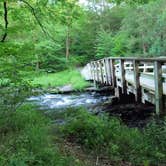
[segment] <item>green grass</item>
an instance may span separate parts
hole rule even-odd
[[[34,86],[39,85],[44,88],[56,87],[61,86],[68,85],[72,85],[72,87],[76,90],[81,90],[88,86],[90,84],[84,80],[81,76],[79,72],[80,71],[74,70],[66,70],[64,71],[52,74],[42,74],[38,76],[37,76],[33,79],[32,84]]]
[[[99,116],[95,116],[83,109],[75,109],[77,110],[70,109],[65,112],[53,113],[55,115],[49,115],[53,120],[60,119],[64,119],[66,123],[62,125],[52,124],[50,118],[45,116],[40,112],[36,111],[32,106],[24,105],[15,112],[0,112],[0,166],[31,166],[35,165],[43,166],[47,165],[52,166],[87,166],[85,164],[74,156],[69,155],[62,147],[65,146],[65,140],[85,148],[85,154],[94,154],[94,156],[104,156],[109,158],[110,162],[117,163],[117,165],[123,161],[131,163],[134,165],[144,165],[148,166],[153,165],[165,165],[166,161],[166,120],[161,122],[163,124],[158,124],[154,122],[149,124],[145,129],[141,130],[134,128],[130,128],[126,126],[119,120],[115,118],[111,118],[106,115]]]
[[[61,130],[65,138],[69,140],[73,140],[84,147],[88,150],[95,152],[97,156],[103,155],[108,156],[111,161],[119,162],[124,161],[132,163],[134,165],[165,165],[166,163],[166,119],[162,125],[157,124],[154,122],[150,124],[142,131],[136,128],[130,128],[121,123],[120,120],[106,116],[106,115],[99,117],[91,114],[86,111],[82,110],[78,110],[76,111],[70,111],[63,117],[66,117],[68,123],[61,127]]]
[[[50,120],[43,115],[39,112],[35,111],[31,106],[24,106],[15,112],[10,112],[0,113],[0,166],[35,166],[33,165],[40,166],[77,166],[82,165],[72,157],[65,154],[62,154],[57,144],[53,142],[53,138],[57,135],[52,135],[50,131],[51,131],[51,125]]]

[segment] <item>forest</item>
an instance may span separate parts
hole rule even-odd
[[[97,116],[89,111],[83,106],[68,108],[64,111],[56,111],[49,113],[48,107],[41,111],[33,102],[27,102],[30,97],[43,94],[53,93],[57,94],[62,87],[68,87],[77,93],[82,93],[91,83],[86,81],[81,77],[80,72],[81,68],[91,61],[100,59],[106,57],[165,57],[166,47],[166,0],[0,0],[0,166],[97,166],[110,166],[115,165],[124,166],[145,165],[143,166],[157,165],[166,165],[166,119],[159,120],[154,115],[144,128],[134,127],[130,127],[123,123],[121,118],[111,117],[106,114]],[[64,123],[54,123],[60,119],[63,119]]]

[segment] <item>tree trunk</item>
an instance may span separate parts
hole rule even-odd
[[[143,43],[143,53],[145,56],[147,52],[147,48],[145,43]]]
[[[7,36],[8,22],[8,14],[7,3],[5,0],[3,4],[4,4],[4,17],[5,27],[5,31],[3,36],[1,40],[1,42],[5,42],[5,40]]]
[[[70,30],[69,26],[67,26],[67,30],[66,39],[66,60],[68,60],[70,55]]]
[[[39,61],[39,57],[40,56],[36,55],[36,61],[37,59],[36,64],[36,71],[39,71],[40,66]]]
[[[148,47],[147,43],[144,42],[144,34],[142,34],[142,47],[143,55],[146,55]]]

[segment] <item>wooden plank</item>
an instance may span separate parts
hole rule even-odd
[[[134,79],[134,83],[136,94],[135,93],[135,98],[136,102],[139,102],[140,104],[141,100],[141,90],[140,81],[139,77],[140,79],[139,66],[139,62],[136,60],[133,61],[133,65]]]
[[[155,98],[156,114],[160,115],[158,114],[162,114],[166,113],[164,111],[163,93],[162,78],[162,63],[158,61],[155,61],[154,64],[154,73],[155,89]]]
[[[116,86],[116,82],[115,69],[115,61],[112,59],[110,59],[110,63],[111,71],[110,69],[111,73],[111,86],[115,88]]]
[[[123,94],[127,94],[127,90],[126,86],[125,75],[124,62],[125,61],[121,59],[120,61],[119,59],[120,66],[120,70],[121,80],[122,88],[122,92]]]

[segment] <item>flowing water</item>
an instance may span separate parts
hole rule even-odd
[[[46,94],[37,96],[33,96],[28,99],[28,101],[38,106],[40,110],[49,110],[56,111],[69,108],[84,107],[88,108],[90,110],[94,108],[94,107],[98,107],[98,109],[102,109],[105,103],[111,100],[112,96],[99,94],[100,93],[90,92],[86,92],[88,93],[83,93],[65,94]],[[103,110],[99,110],[97,111],[101,111]]]
[[[133,103],[127,104],[123,104],[117,103],[116,105],[112,105],[112,100],[113,102],[114,97],[109,94],[106,94],[94,92],[86,92],[82,93],[64,94],[46,94],[35,96],[30,97],[27,101],[31,103],[37,105],[37,106],[39,110],[43,110],[48,113],[56,113],[60,111],[65,111],[70,108],[76,109],[77,108],[82,107],[93,113],[97,115],[102,113],[105,112],[109,113],[110,116],[114,116],[119,118],[120,119],[126,124],[131,127],[142,127],[147,124],[150,119],[153,112],[153,107],[149,106],[141,105],[136,105]]]

